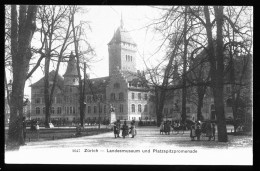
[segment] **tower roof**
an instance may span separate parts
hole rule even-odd
[[[113,43],[117,43],[122,42],[128,43],[136,45],[136,44],[133,40],[129,32],[129,31],[126,30],[123,26],[124,26],[122,16],[121,17],[120,25],[114,34],[113,38],[111,40],[108,44],[109,45]]]
[[[76,76],[78,75],[76,63],[75,57],[71,51],[70,60],[69,58],[67,69],[64,75],[62,76]]]

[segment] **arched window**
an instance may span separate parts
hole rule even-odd
[[[211,106],[211,111],[215,110],[215,105],[213,103]]]
[[[138,106],[138,112],[142,112],[141,105],[140,103]]]
[[[226,106],[228,107],[232,107],[232,98],[231,100],[230,98],[226,100]]]
[[[120,88],[120,84],[119,83],[115,83],[114,86],[114,88]]]
[[[121,92],[119,94],[119,100],[123,100],[124,98],[124,94],[125,93]]]
[[[132,112],[135,113],[135,106],[136,105],[132,104]]]
[[[36,114],[40,114],[40,108],[38,107],[36,107]]]
[[[55,110],[53,106],[51,109],[51,114],[54,114],[55,112]]]
[[[110,97],[111,95],[110,99],[112,100],[115,100],[115,93],[111,93]]]

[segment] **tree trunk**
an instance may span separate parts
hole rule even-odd
[[[200,86],[197,87],[198,96],[198,100],[197,113],[197,120],[200,120],[201,122],[202,118],[202,113],[201,108],[202,110],[203,102],[204,94],[201,93],[203,93],[201,89],[203,88]]]
[[[35,22],[36,17],[37,7],[32,5],[28,7],[20,5],[20,13],[19,20],[20,22],[18,26],[17,18],[17,12],[16,5],[12,5],[11,8],[11,48],[13,75],[13,80],[11,97],[10,102],[10,119],[7,145],[6,150],[18,150],[21,144],[24,143],[23,134],[22,124],[23,112],[23,103],[24,89],[26,78],[28,73],[30,58],[31,60],[30,47],[31,41],[36,27]],[[19,26],[19,36],[18,33],[18,28]]]
[[[223,60],[224,56],[223,50],[224,52],[223,45],[223,33],[222,35],[223,22],[224,18],[223,17],[223,6],[218,6],[220,7],[215,6],[214,9],[216,18],[217,28],[217,44],[216,53],[217,67],[216,80],[216,84],[214,94],[214,98],[215,102],[217,119],[218,125],[218,141],[223,142],[227,142],[228,140],[226,127],[226,123],[224,109],[223,93],[223,89],[224,83],[223,85],[224,69],[224,64]]]
[[[44,72],[45,70],[44,83],[44,92],[45,108],[45,127],[48,128],[49,128],[50,118],[50,110],[51,108],[49,96],[49,71],[50,57],[48,54],[45,59],[45,68]]]
[[[79,82],[79,96],[80,112],[80,122],[82,127],[84,127],[85,116],[84,105],[84,99],[85,95],[83,94],[81,74],[80,72],[80,68],[79,63],[80,65],[79,57],[78,48],[79,38],[77,37],[75,28],[74,23],[74,16],[75,12],[76,8],[75,10],[76,7],[73,7],[72,10],[71,15],[72,13],[72,28],[74,40],[74,44],[75,50],[77,61],[77,67]],[[78,37],[79,36],[81,35],[81,31],[80,29]]]
[[[187,50],[188,42],[186,37],[187,33],[187,6],[185,6],[185,13],[184,26],[183,35],[184,47],[183,64],[183,71],[182,82],[183,86],[182,91],[182,122],[184,123],[186,120],[186,98],[187,94],[186,85],[186,78],[187,62]]]
[[[208,53],[210,65],[211,86],[212,88],[214,99],[215,108],[216,112],[218,128],[218,141],[222,142],[226,142],[228,141],[226,129],[226,125],[224,112],[223,93],[223,70],[224,66],[223,61],[223,37],[222,33],[223,19],[223,7],[219,7],[222,8],[219,10],[215,8],[219,8],[218,7],[214,7],[217,24],[217,45],[216,54],[215,52],[213,40],[212,35],[212,28],[211,24],[209,11],[208,6],[204,6],[204,12],[206,21],[205,25],[207,34],[208,42]]]

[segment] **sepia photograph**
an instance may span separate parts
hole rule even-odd
[[[33,5],[5,4],[5,72],[4,149],[4,164],[69,164],[148,165],[253,165],[253,6],[221,6],[169,5],[165,6],[109,5]]]

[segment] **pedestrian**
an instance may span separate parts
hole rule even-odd
[[[36,130],[37,136],[37,140],[39,140],[39,136],[40,132],[39,122],[37,120],[36,125]]]
[[[179,134],[180,126],[180,122],[178,121],[177,120],[176,127],[177,134]]]
[[[163,134],[164,130],[164,122],[162,120],[160,127],[160,134]]]
[[[124,123],[122,127],[122,135],[124,139],[125,137],[125,136],[129,135],[128,130],[129,132],[128,127],[125,120]]]
[[[170,135],[170,122],[167,120],[166,122],[165,133],[166,134]]]
[[[213,137],[213,141],[215,141],[215,134],[216,130],[215,127],[215,123],[212,123],[212,131]]]
[[[119,118],[116,123],[117,127],[117,131],[118,129],[117,133],[117,137],[119,137],[120,138],[119,134],[120,135],[121,124]]]
[[[197,141],[200,141],[201,131],[201,125],[199,120],[196,124],[195,130],[196,138],[197,136]]]
[[[23,136],[23,140],[21,144],[22,145],[26,145],[25,140],[26,142],[26,119],[27,118],[23,117],[22,122],[22,130]]]
[[[134,122],[131,122],[130,133],[132,135],[131,139],[132,137],[133,139],[136,134],[136,130]]]
[[[196,138],[195,129],[195,125],[192,125],[190,131],[191,142],[192,141],[194,141],[195,136]]]
[[[114,122],[114,124],[113,128],[115,139],[117,137],[118,133],[118,128],[116,122]]]
[[[206,123],[206,137],[210,138],[207,140],[210,141],[213,135],[212,126],[212,125],[209,121],[207,122]]]

